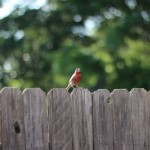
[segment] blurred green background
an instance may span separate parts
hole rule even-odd
[[[0,11],[1,18],[0,19],[0,88],[7,86],[18,87],[22,89],[30,87],[40,87],[46,91],[55,87],[66,87],[69,79],[77,67],[81,68],[83,78],[79,86],[86,88],[92,91],[101,88],[106,88],[110,90],[121,88],[126,88],[129,90],[134,87],[140,87],[150,90],[150,5],[150,1],[146,0],[94,0],[56,0],[42,1],[43,3],[39,4],[39,0],[16,1],[14,0],[14,4],[10,4],[13,0],[1,0]],[[7,7],[11,5],[11,9]]]

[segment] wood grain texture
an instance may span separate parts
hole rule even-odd
[[[2,114],[2,109],[1,96],[1,91],[0,93],[0,150],[2,149],[2,144],[1,146],[2,140],[2,115],[1,112]]]
[[[146,129],[147,133],[146,131],[147,135],[146,133],[147,141],[148,144],[147,145],[147,150],[150,150],[150,91],[146,92],[147,94],[147,98],[145,106],[146,106],[145,110],[146,114],[145,118],[146,116]]]
[[[23,93],[24,112],[25,131],[26,146],[26,150],[47,150],[49,149],[48,138],[48,122],[46,114],[46,106],[45,104],[46,100],[46,96],[44,92],[40,89],[39,88],[35,88],[33,89],[26,89]]]
[[[46,97],[45,93],[40,88],[27,89],[22,93],[19,89],[7,87],[0,91],[0,145],[3,150],[150,150],[150,93],[143,89],[133,89],[129,92],[123,89],[114,90],[111,94],[108,90],[100,89],[91,94],[87,89],[75,88],[71,94],[63,88],[56,88],[51,90]],[[48,102],[48,112],[47,114],[46,99]],[[107,103],[109,99],[111,103]]]
[[[145,90],[143,89],[132,89],[132,91],[130,93],[130,98],[131,104],[132,110],[131,108],[132,114],[132,133],[133,131],[132,143],[134,150],[148,150],[148,141],[147,132],[148,134],[147,127],[149,127],[145,124],[149,123],[147,121],[146,114],[149,113],[145,106],[146,106],[145,104],[147,100],[147,94]]]
[[[102,89],[103,90],[98,90],[93,93],[93,123],[94,141],[94,150],[113,150],[113,129],[112,122],[113,124],[112,107],[112,102],[110,103],[108,103],[108,100],[110,96],[110,92],[108,90]]]
[[[129,96],[129,92],[127,90],[123,89],[114,90],[112,96],[113,114],[113,144],[114,150],[133,150],[132,139],[132,134],[131,117],[131,106]]]
[[[5,150],[25,150],[25,137],[24,132],[23,113],[23,108],[21,92],[19,89],[13,88],[5,88],[1,91],[0,98],[1,107],[2,123],[2,149]],[[14,125],[17,124],[18,124],[17,130],[15,130]]]
[[[72,101],[72,117],[73,135],[73,150],[93,150],[93,132],[92,115],[92,94],[86,89],[84,89],[78,88],[74,90],[71,95]]]
[[[71,101],[69,93],[65,90],[67,89],[59,89],[55,88],[57,89],[53,89],[48,93],[49,111],[49,128],[50,146],[50,150],[72,150],[72,133],[71,114]]]

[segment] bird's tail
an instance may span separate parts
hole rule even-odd
[[[72,86],[73,85],[69,84],[68,85],[66,88],[66,90],[68,90],[69,92],[69,90]]]

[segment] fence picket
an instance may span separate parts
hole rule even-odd
[[[146,108],[145,102],[146,104],[147,95],[146,91],[143,89],[132,89],[130,93],[130,98],[132,110],[132,129],[133,139],[132,144],[135,150],[148,150],[147,147],[148,145],[147,140],[148,142],[147,135],[148,131],[146,131],[147,126],[149,118],[146,118],[146,114],[144,113],[149,113],[145,111],[149,110],[144,108]]]
[[[1,117],[2,139],[2,149],[5,150],[25,150],[25,143],[24,132],[23,113],[23,109],[21,92],[19,89],[15,88],[8,88],[10,87],[2,89],[2,90],[0,94],[1,111],[2,119]]]
[[[26,146],[26,150],[47,150],[49,149],[48,136],[48,123],[46,113],[46,107],[45,109],[46,103],[46,96],[44,92],[40,89],[39,88],[35,88],[33,89],[26,89],[23,93],[24,112],[25,133]]]
[[[113,124],[112,109],[112,103],[110,98],[110,94],[108,90],[102,89],[103,90],[98,90],[93,93],[93,118],[94,140],[94,150],[113,150],[113,129],[112,122]]]
[[[72,92],[71,96],[72,100],[72,116],[73,134],[73,149],[76,150],[93,150],[93,132],[92,115],[92,94],[86,89],[76,89]]]
[[[2,105],[1,94],[1,90],[0,92],[0,150],[2,150]]]
[[[147,140],[147,150],[149,150],[150,148],[150,137],[149,139],[150,135],[150,91],[148,91],[147,94],[146,105],[145,103],[146,109],[145,108],[146,114],[145,118],[146,116],[146,126]]]
[[[72,133],[71,114],[71,101],[69,93],[65,90],[67,89],[57,89],[57,88],[52,90],[48,93],[49,111],[49,128],[50,146],[50,150],[72,150]]]
[[[132,140],[132,134],[131,117],[131,106],[129,96],[129,92],[127,90],[123,89],[119,90],[114,90],[112,96],[113,114],[113,140],[114,150],[131,150],[133,149]]]

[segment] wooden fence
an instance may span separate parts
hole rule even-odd
[[[60,89],[56,88],[51,90],[47,95],[39,88],[27,89],[22,93],[18,88],[8,88],[1,89],[0,96],[0,135],[1,149],[4,150],[150,150],[150,93],[142,89],[132,89],[130,93],[124,89],[114,90],[111,94],[108,90],[100,89],[92,93],[85,89],[76,89],[70,94],[64,89]]]

